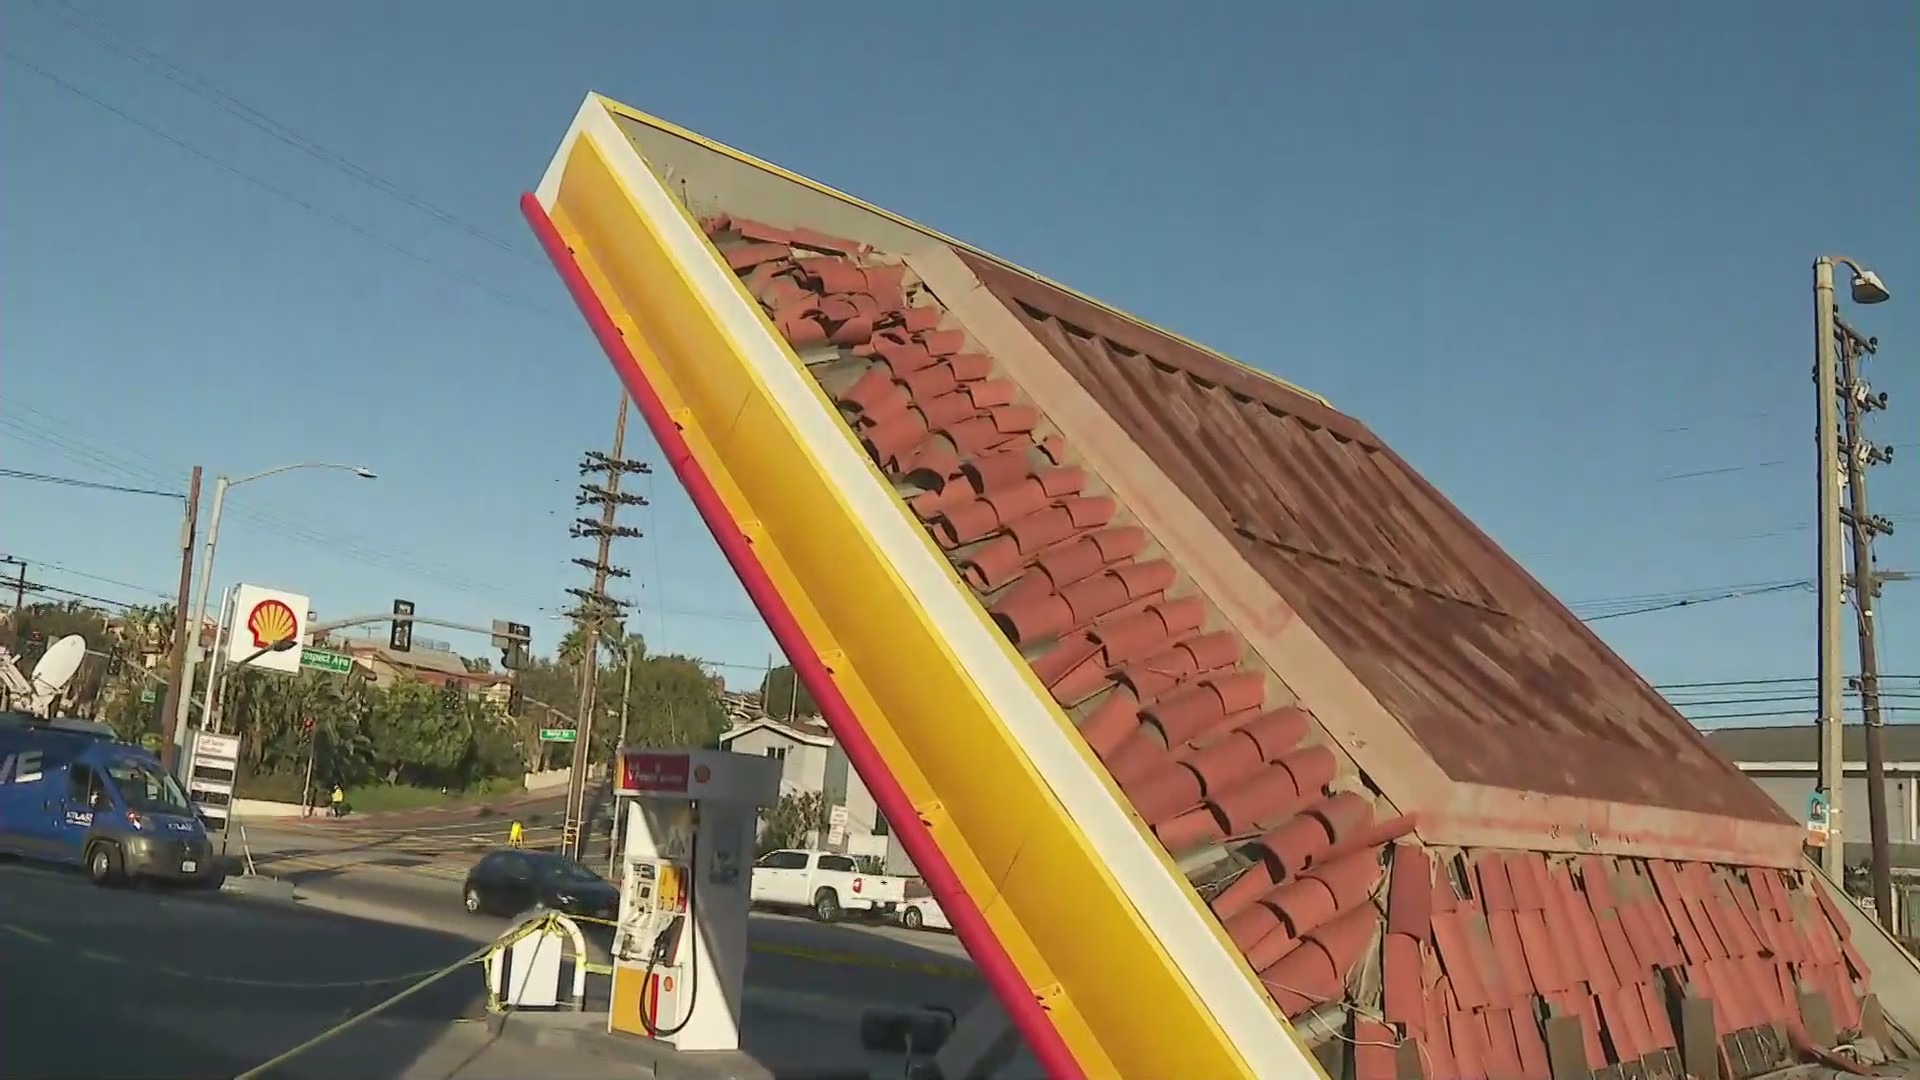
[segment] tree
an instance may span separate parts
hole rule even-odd
[[[726,716],[713,685],[712,678],[696,659],[675,655],[640,658],[634,665],[628,708],[629,727],[627,741],[629,745],[714,747],[727,724]],[[619,688],[611,699],[617,708]]]
[[[777,720],[790,720],[796,717],[818,717],[819,709],[805,686],[800,682],[791,666],[785,665],[770,669],[760,687],[763,710],[767,716]]]
[[[779,849],[801,847],[808,843],[810,834],[816,835],[825,832],[828,822],[828,811],[821,793],[813,791],[783,793],[778,803],[767,814],[761,831],[758,849],[760,854]]]
[[[400,679],[385,690],[372,711],[370,729],[375,749],[374,766],[385,782],[440,786],[456,783],[460,766],[469,751],[472,732],[466,709],[451,706],[443,688],[411,679]]]
[[[108,659],[93,653],[109,651],[109,656],[118,656],[106,613],[75,600],[60,604],[48,603],[31,604],[13,614],[7,621],[0,639],[18,658],[17,668],[24,674],[30,674],[48,646],[65,636],[77,634],[86,641],[89,652],[67,685],[62,699],[83,715],[97,711],[108,680]]]

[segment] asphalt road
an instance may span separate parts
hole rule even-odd
[[[72,1077],[231,1077],[279,1054],[404,987],[421,972],[443,968],[474,949],[464,938],[224,896],[95,889],[74,873],[11,862],[0,865],[0,1076],[15,1078]],[[543,1064],[542,1055],[517,1044],[500,1044],[485,1063],[485,1025],[453,1023],[458,1017],[478,1015],[481,978],[474,969],[446,979],[274,1077],[512,1076],[556,1071],[588,1077],[613,1076],[605,1063],[588,1058]],[[450,1049],[468,1061],[465,1073],[439,1067]]]
[[[314,901],[295,905],[215,894],[95,889],[76,874],[25,863],[0,863],[0,1077],[232,1077],[364,1010],[428,973],[468,956],[505,923],[461,914],[449,886],[435,890],[387,870],[344,873],[314,884]],[[888,1066],[857,1048],[858,1021],[863,1007],[942,1002],[961,1009],[982,991],[976,980],[952,975],[957,958],[891,936],[902,932],[819,925],[774,917],[754,920],[744,1025],[747,1054],[780,1076],[807,1069]],[[274,1076],[406,1080],[564,1075],[585,1080],[635,1074],[635,1061],[609,1058],[607,1048],[570,1052],[486,1032],[480,969],[471,966],[270,1075]],[[601,1035],[622,1054],[631,1044]],[[379,883],[383,876],[404,878],[398,886]],[[603,982],[589,997],[603,1003]]]
[[[475,941],[490,940],[504,931],[509,920],[465,914],[459,896],[465,873],[481,853],[501,843],[496,819],[479,822],[464,819],[398,829],[344,828],[345,823],[248,832],[258,870],[290,881],[313,903],[431,927]],[[806,918],[756,912],[750,919],[748,985],[771,990],[819,996],[857,1006],[927,1004],[963,1009],[984,991],[958,941],[950,934],[855,922],[823,925]]]

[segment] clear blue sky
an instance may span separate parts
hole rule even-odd
[[[1667,597],[1812,575],[1809,262],[1823,249],[1858,256],[1882,272],[1896,299],[1854,316],[1887,344],[1873,371],[1896,405],[1876,434],[1906,448],[1873,478],[1876,508],[1902,524],[1881,562],[1920,570],[1920,429],[1916,9],[1912,3],[1427,4],[639,5],[628,3],[146,3],[34,0],[6,4],[0,43],[0,466],[147,486],[180,487],[191,463],[236,474],[303,458],[366,462],[382,479],[296,474],[235,492],[217,575],[306,591],[322,615],[382,609],[396,595],[458,620],[531,616],[546,646],[584,543],[567,539],[576,455],[610,435],[617,383],[516,215],[585,92],[595,89],[945,230],[1317,390],[1369,423],[1564,598],[1593,615]],[[0,479],[0,544],[51,585],[121,600],[171,590],[177,512],[163,501]],[[634,521],[649,537],[620,547],[652,647],[701,655],[750,684],[772,646],[683,496],[665,477]],[[1793,591],[1595,623],[1653,682],[1811,676],[1812,597]],[[1920,674],[1920,583],[1886,587],[1887,669]],[[333,167],[235,116],[252,110],[324,149]],[[27,68],[29,63],[125,113],[149,131]]]

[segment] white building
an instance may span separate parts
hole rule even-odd
[[[736,725],[721,736],[721,746],[734,752],[772,758],[782,762],[781,794],[819,792],[828,808],[845,808],[844,835],[834,844],[825,836],[815,842],[855,855],[885,858],[887,873],[913,875],[913,867],[894,841],[884,816],[880,814],[872,796],[827,726],[811,719],[782,721],[762,716]]]

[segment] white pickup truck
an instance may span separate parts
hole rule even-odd
[[[833,852],[786,849],[767,853],[756,862],[751,873],[750,896],[752,903],[759,906],[810,909],[820,922],[834,922],[848,912],[876,916],[889,916],[905,898],[906,882],[904,878],[861,873],[853,857]]]

